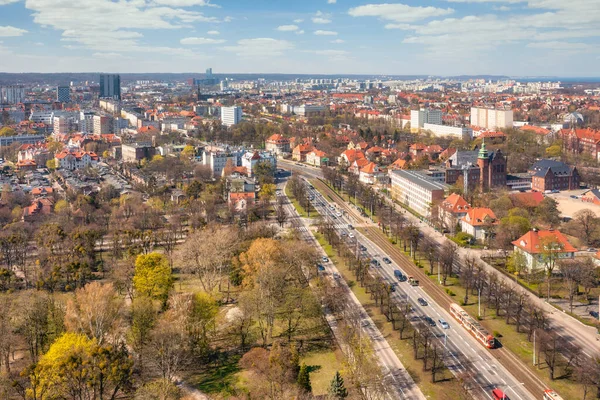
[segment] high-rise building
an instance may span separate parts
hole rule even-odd
[[[119,100],[121,99],[121,94],[120,75],[116,74],[100,74],[100,98],[111,98]]]
[[[238,124],[241,120],[243,115],[242,108],[238,106],[231,107],[221,107],[221,120],[222,124],[228,127]]]
[[[487,108],[471,107],[471,125],[492,130],[509,128],[513,127],[513,110],[499,110],[491,108]]]
[[[54,117],[53,120],[53,134],[56,135],[64,135],[68,133],[69,133],[69,122],[66,117],[61,116],[59,117]]]
[[[79,124],[79,130],[84,133],[93,133],[94,125],[94,119],[93,119],[95,115],[94,112],[90,111],[81,111],[80,113]]]
[[[107,134],[112,133],[113,126],[113,122],[111,117],[107,116],[101,116],[95,115],[93,118],[94,125],[93,128],[93,134]]]
[[[212,72],[212,68],[207,68],[206,71],[206,78],[208,79],[212,78],[213,73]]]
[[[423,129],[425,124],[442,125],[442,114],[441,110],[433,109],[421,109],[419,110],[411,110],[411,132],[417,132],[421,129]]]
[[[23,103],[25,100],[25,89],[23,86],[15,85],[8,86],[4,86],[0,87],[0,104],[14,104]]]
[[[58,86],[56,90],[56,100],[59,102],[64,103],[68,103],[71,101],[70,98],[70,88],[67,86]]]

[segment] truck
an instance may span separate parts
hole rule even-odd
[[[419,286],[419,280],[418,280],[411,276],[409,276],[408,279],[408,283],[412,286]]]

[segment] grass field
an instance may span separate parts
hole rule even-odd
[[[310,377],[313,395],[318,396],[327,394],[329,387],[331,381],[337,371],[343,372],[343,356],[339,350],[333,351],[316,351],[310,352],[301,357],[300,362],[306,364],[310,370]]]
[[[294,206],[296,210],[301,217],[306,218],[308,217],[308,214],[304,208],[300,206],[300,205],[293,195],[292,195],[291,191],[287,185],[286,185],[285,189],[285,193],[286,195],[290,200],[290,201]],[[310,218],[316,218],[320,215],[316,209],[311,204],[309,209],[310,211]]]

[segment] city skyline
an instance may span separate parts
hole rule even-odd
[[[108,0],[63,1],[59,3],[43,0],[0,0],[0,72],[75,72],[108,71],[117,73],[202,71],[209,66],[223,73],[267,73],[435,75],[478,75],[594,77],[600,62],[599,47],[600,0],[575,0],[571,2],[556,0],[450,0],[377,3],[371,0],[314,0],[298,3],[268,1],[166,0],[112,2]]]

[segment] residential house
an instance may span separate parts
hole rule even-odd
[[[348,169],[349,172],[353,174],[358,175],[360,174],[360,170],[368,164],[369,164],[369,161],[365,158],[359,158],[354,160]]]
[[[492,233],[490,227],[499,223],[493,211],[488,208],[470,208],[465,215],[460,221],[462,231],[471,235],[478,241],[484,241],[490,237]]]
[[[370,162],[362,167],[359,171],[359,181],[363,183],[372,185],[376,183],[378,179],[378,176],[380,173],[379,167],[374,162]]]
[[[252,206],[255,202],[256,196],[255,192],[230,192],[228,195],[228,204],[231,208],[237,212],[242,212],[246,211],[248,207]]]
[[[581,201],[594,204],[596,205],[600,205],[600,190],[598,189],[591,189],[584,192],[581,196]]]
[[[455,234],[457,225],[459,224],[461,219],[466,216],[467,213],[471,208],[470,204],[461,196],[459,194],[453,193],[441,202],[438,206],[438,217],[443,230],[448,230],[450,233]]]
[[[364,159],[365,157],[364,153],[361,150],[351,149],[350,149],[343,151],[338,160],[338,163],[341,164],[348,166],[352,165],[355,160],[360,159]]]
[[[22,220],[25,222],[31,222],[39,217],[44,216],[51,214],[54,206],[53,200],[49,198],[40,198],[33,200],[31,205],[23,209]]]
[[[571,167],[562,162],[547,159],[543,159],[536,162],[528,171],[532,176],[532,190],[542,192],[556,190],[575,190],[579,188],[580,180],[580,175],[575,167]]]
[[[73,170],[85,168],[91,166],[96,165],[98,161],[98,156],[94,152],[78,151],[74,151],[64,150],[59,153],[55,155],[56,169],[62,169]]]
[[[292,159],[296,161],[305,162],[307,154],[313,149],[313,146],[309,144],[299,144],[293,149],[292,154]]]
[[[590,155],[595,159],[600,161],[600,130],[595,130],[587,128],[588,129],[564,129],[559,131],[558,134],[559,138],[562,139],[564,149],[575,154],[585,153]]]
[[[273,173],[274,173],[277,167],[277,162],[276,158],[272,153],[268,152],[261,152],[255,151],[253,152],[249,151],[244,154],[241,158],[241,166],[247,170],[247,175],[251,177],[253,176],[255,166],[259,163],[267,163],[271,165]]]
[[[306,155],[306,163],[312,165],[319,167],[323,165],[327,165],[328,159],[326,153],[322,151],[315,149],[314,149]]]
[[[266,150],[271,152],[279,156],[283,154],[290,153],[290,139],[285,137],[280,134],[274,134],[266,140],[265,145]]]
[[[571,245],[565,236],[560,232],[556,230],[539,230],[533,229],[512,243],[514,246],[514,251],[522,254],[525,256],[527,268],[531,271],[540,268],[546,269],[552,264],[559,260],[568,259],[573,259],[577,249]]]

